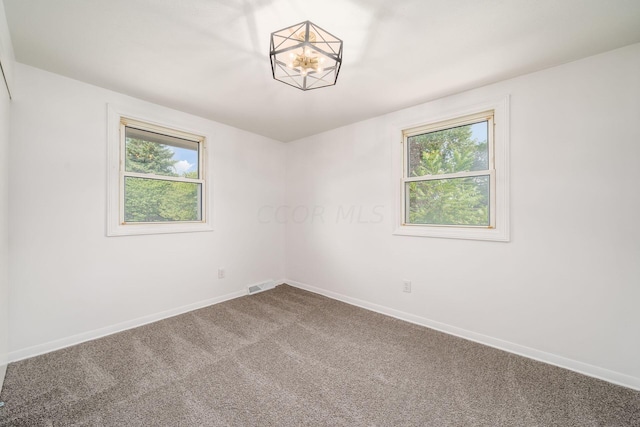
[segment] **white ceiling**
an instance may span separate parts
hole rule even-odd
[[[289,141],[482,85],[556,65],[640,41],[640,0],[185,0],[4,0],[17,61],[283,141]],[[268,53],[270,33],[307,19],[344,40],[344,59],[337,86],[304,92],[272,79]]]

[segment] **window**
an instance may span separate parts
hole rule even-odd
[[[109,124],[110,128],[109,143],[110,164],[109,183],[109,213],[108,236],[122,235],[202,231],[211,229],[207,220],[206,155],[206,138],[199,134],[160,125],[119,113],[110,108]]]
[[[494,218],[491,200],[494,185],[493,150],[493,111],[441,123],[405,130],[403,139],[405,158],[404,190],[405,194],[404,224],[446,225],[457,226],[492,227]]]
[[[507,179],[506,100],[488,109],[477,109],[471,114],[450,115],[446,118],[426,122],[420,125],[402,128],[402,153],[401,204],[399,210],[400,222],[395,234],[508,241]]]

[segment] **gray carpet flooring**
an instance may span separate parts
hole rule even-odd
[[[640,392],[611,384],[368,311],[282,284],[274,290],[247,296],[9,365],[0,399],[7,403],[0,411],[0,426],[80,425],[86,426],[512,426],[640,426]]]

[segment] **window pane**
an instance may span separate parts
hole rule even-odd
[[[407,137],[408,149],[408,177],[431,175],[468,171],[489,170],[488,129],[488,121],[481,122]]]
[[[411,224],[456,225],[489,226],[489,175],[483,176],[410,182],[406,184],[406,196],[408,200],[406,212],[406,223]]]
[[[198,162],[198,142],[183,139],[134,128],[125,127],[125,172],[148,173],[166,176],[180,176],[195,179],[199,179]]]
[[[125,222],[155,222],[178,221],[198,221],[202,220],[201,207],[201,184],[197,183],[168,181],[133,177],[125,177],[125,201],[124,218]]]

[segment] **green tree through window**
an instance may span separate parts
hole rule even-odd
[[[406,202],[405,221],[410,224],[490,226],[490,198],[489,121],[483,121],[432,131],[412,133],[407,137],[405,193]]]
[[[174,144],[163,144],[154,139],[173,141],[165,136],[156,137],[154,133],[133,129],[126,128],[125,151],[125,170],[128,174],[124,178],[124,222],[159,222],[182,221],[197,221],[201,219],[201,183],[187,181],[199,179],[199,171],[185,171],[178,173],[176,165],[180,160],[175,158],[176,151],[188,149],[192,144],[197,155],[197,143],[189,141],[180,141],[176,138]],[[161,177],[174,177],[187,178],[181,181],[168,179]]]
[[[168,146],[136,138],[128,138],[125,141],[126,147],[125,170],[130,172],[147,173],[151,173],[159,175],[175,175],[173,166],[177,160],[172,160],[174,153]]]

